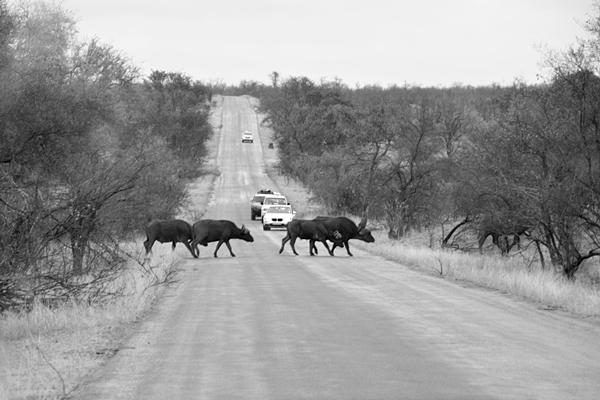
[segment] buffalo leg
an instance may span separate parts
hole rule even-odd
[[[333,243],[333,245],[331,249],[332,254],[337,247],[338,247],[336,243]]]
[[[204,242],[198,238],[195,238],[191,243],[191,248],[194,249],[197,255],[198,256],[194,256],[197,258],[199,257],[199,253],[198,244],[203,245],[201,246],[207,247],[209,243],[205,242]]]
[[[290,238],[289,234],[285,234],[287,235],[282,239],[282,245],[279,251],[279,254],[281,254],[284,249],[285,244],[290,240]]]
[[[342,243],[343,244],[338,244],[334,242],[332,247],[331,249],[331,253],[334,253],[334,250],[339,247],[342,248],[344,248],[344,244]],[[315,250],[316,252],[316,248],[315,246]],[[335,254],[330,254],[333,255]]]
[[[222,244],[225,243],[229,250],[232,257],[236,257],[234,253],[232,251],[229,241],[224,241],[220,240],[218,243],[214,253],[214,258],[218,258],[217,253]]]
[[[297,237],[296,239],[295,237],[290,240],[290,245],[292,249],[294,254],[297,255],[298,255],[298,254],[295,249],[295,244]]]
[[[190,245],[191,241],[190,242],[186,241],[182,242],[190,252],[194,258],[198,258],[194,250]]]
[[[232,248],[229,242],[229,240],[225,241],[225,243],[226,245],[229,250],[230,254],[232,257],[236,257],[234,253],[232,252]]]
[[[318,255],[318,250],[315,244],[313,243],[315,242],[311,242],[309,245],[309,250],[310,252],[311,248],[315,251],[313,252]]]
[[[347,246],[347,242],[343,242],[342,244],[338,244],[334,242],[331,251],[331,253],[334,253],[334,250],[339,247],[341,248],[345,248],[344,243],[346,243],[346,247],[347,247],[349,253],[349,247]],[[349,255],[352,256],[352,254]],[[333,255],[335,254],[330,254]]]
[[[507,235],[502,235],[498,237],[498,241],[497,245],[499,248],[503,256],[507,255],[510,249],[509,244],[509,236]]]
[[[347,241],[345,242],[344,243],[344,244],[346,248],[347,252],[349,256],[353,256],[353,255],[350,251],[349,242]],[[335,244],[334,245],[335,247]],[[333,250],[332,251],[333,253]]]
[[[334,255],[333,254],[333,251],[330,249],[328,243],[327,245],[327,240],[322,240],[321,243],[323,243],[323,247],[324,245],[326,249],[330,256]],[[314,244],[313,245],[314,247]],[[311,255],[312,257],[312,254]]]
[[[500,235],[493,232],[492,237],[493,244],[498,247],[502,246],[499,244]]]
[[[333,252],[329,247],[326,240],[323,240],[322,242],[326,248],[328,252],[331,255],[329,256],[334,256]]]
[[[519,251],[521,249],[520,242],[520,238],[519,234],[514,234],[512,235],[513,239],[512,242],[508,248],[508,251],[510,251],[515,245]]]
[[[185,246],[190,252],[194,258],[198,258],[197,257],[195,253],[192,249],[190,245],[190,242],[186,240],[182,242]],[[178,241],[176,241],[176,240],[172,242],[172,251],[175,251],[176,245]]]
[[[199,250],[197,246],[198,243],[193,240],[191,241],[190,242],[190,247],[191,249],[194,253],[194,257],[197,258],[199,257]]]
[[[154,244],[154,240],[151,241],[147,238],[148,239],[144,242],[144,246],[146,250],[146,254],[150,253],[153,245]]]
[[[491,233],[485,232],[479,234],[478,242],[479,252],[482,253],[482,248],[485,241],[490,234],[491,236]],[[493,236],[493,240],[495,244],[497,241],[496,239],[495,241]]]
[[[217,253],[219,249],[224,242],[220,240],[217,245],[215,250],[213,254],[214,258],[218,258]]]
[[[309,242],[309,252],[311,256],[312,256],[316,255],[313,253],[319,254],[316,248],[315,241],[314,239],[310,239]],[[314,253],[313,252],[314,249]]]

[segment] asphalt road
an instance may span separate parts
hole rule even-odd
[[[216,183],[214,199],[205,218],[228,219],[251,229],[255,242],[231,241],[236,258],[230,257],[226,247],[222,245],[217,260],[211,256],[216,244],[200,248],[200,260],[192,259],[186,249],[178,246],[178,255],[185,261],[179,284],[172,288],[111,361],[78,391],[76,398],[89,399],[542,399],[600,399],[600,326],[597,322],[574,318],[485,289],[446,280],[384,260],[354,247],[352,259],[339,249],[334,258],[324,254],[310,258],[306,240],[298,243],[299,256],[293,256],[288,245],[281,256],[278,252],[284,231],[262,231],[259,221],[250,221],[249,200],[257,189],[274,185],[263,172],[262,154],[258,136],[253,144],[241,142],[241,132],[247,129],[256,132],[256,117],[246,98],[226,97],[223,109],[223,126],[217,158],[222,173]]]

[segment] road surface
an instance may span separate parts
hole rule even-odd
[[[532,399],[600,399],[600,326],[596,322],[573,318],[529,304],[494,291],[457,283],[410,269],[354,248],[352,259],[340,248],[334,258],[324,254],[310,258],[306,240],[296,243],[300,254],[294,257],[288,245],[281,256],[278,252],[284,231],[263,231],[259,221],[250,221],[249,200],[257,189],[275,186],[264,173],[260,140],[257,134],[253,144],[241,142],[241,132],[247,129],[257,133],[256,116],[246,97],[225,97],[217,160],[222,173],[216,182],[214,200],[205,217],[231,220],[250,229],[255,239],[254,243],[232,240],[234,259],[223,245],[216,260],[212,256],[216,243],[200,248],[200,259],[193,259],[183,246],[176,251],[185,260],[179,283],[168,291],[166,296],[109,363],[77,392],[76,398],[87,399]]]

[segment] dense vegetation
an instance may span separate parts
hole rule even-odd
[[[511,87],[457,87],[445,88],[398,87],[383,88],[376,86],[350,88],[338,81],[314,82],[305,77],[291,77],[281,80],[277,72],[272,73],[272,85],[243,82],[237,90],[259,96],[266,123],[273,129],[273,139],[279,150],[281,172],[299,180],[309,188],[315,197],[335,213],[345,212],[359,214],[368,210],[369,216],[384,222],[391,238],[400,238],[408,231],[443,227],[449,230],[441,246],[456,246],[454,239],[462,229],[486,229],[497,236],[493,240],[505,253],[520,242],[519,234],[526,233],[536,247],[541,265],[550,264],[571,279],[585,261],[600,255],[600,63],[600,7],[596,4],[597,17],[585,25],[594,38],[579,43],[564,53],[547,53],[548,77],[542,84],[532,85],[517,82]]]
[[[517,82],[511,87],[481,87],[459,86],[443,88],[365,86],[352,88],[337,80],[316,82],[302,76],[283,79],[274,71],[269,85],[245,81],[232,88],[220,83],[206,85],[182,73],[155,71],[143,78],[128,57],[97,39],[79,40],[73,17],[59,6],[41,1],[12,4],[0,0],[0,213],[0,310],[38,300],[79,298],[91,302],[109,295],[106,283],[120,274],[128,256],[118,244],[134,233],[139,233],[150,218],[172,218],[186,198],[185,183],[201,174],[206,152],[205,142],[213,134],[208,120],[212,93],[256,95],[280,155],[279,171],[300,180],[332,213],[367,214],[384,225],[390,238],[402,238],[407,232],[442,228],[446,233],[441,246],[465,248],[460,235],[483,227],[496,234],[494,241],[506,253],[519,242],[519,234],[525,232],[538,251],[541,264],[548,262],[571,278],[585,261],[600,255],[600,77],[600,5],[586,26],[592,37],[563,52],[547,54],[548,75],[544,82],[535,86]]]
[[[141,77],[133,63],[116,50],[94,38],[86,41],[78,40],[73,19],[70,14],[53,3],[29,2],[10,7],[0,0],[0,205],[0,310],[19,304],[26,304],[34,300],[81,298],[91,302],[108,295],[106,283],[120,274],[127,255],[118,244],[132,233],[140,233],[150,218],[172,218],[186,197],[185,180],[199,176],[206,152],[205,143],[212,134],[209,118],[211,93],[208,87],[183,74],[155,71],[148,77]]]

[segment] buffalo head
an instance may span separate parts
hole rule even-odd
[[[375,242],[375,238],[373,237],[370,229],[365,228],[359,231],[357,236],[356,239],[358,239],[368,243],[372,243]]]
[[[253,242],[254,240],[254,239],[250,233],[250,229],[249,231],[243,224],[242,227],[240,229],[241,231],[239,239],[244,240],[248,242]]]
[[[359,224],[358,225],[358,232],[356,237],[354,238],[364,241],[368,243],[372,243],[376,241],[375,240],[371,233],[371,230],[366,228],[367,220],[367,215],[366,210]]]

